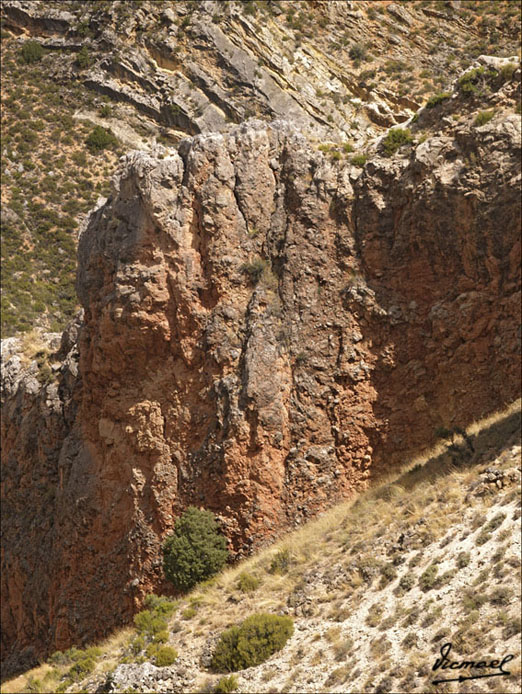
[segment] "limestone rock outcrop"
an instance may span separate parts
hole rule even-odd
[[[101,636],[131,617],[147,592],[162,586],[160,547],[180,511],[191,503],[215,511],[236,555],[246,553],[367,484],[373,475],[432,442],[436,426],[461,426],[519,396],[518,317],[520,294],[519,120],[514,114],[475,128],[466,123],[414,146],[409,157],[373,158],[362,170],[327,159],[286,123],[250,120],[226,134],[202,134],[182,141],[178,150],[159,147],[154,153],[132,152],[123,159],[109,199],[88,217],[79,240],[78,294],[85,311],[49,358],[54,378],[40,381],[7,351],[3,426],[4,476],[4,520],[2,612],[4,658],[10,670],[46,653]]]

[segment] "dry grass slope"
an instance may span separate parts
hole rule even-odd
[[[221,677],[208,671],[211,652],[222,631],[254,613],[288,614],[294,619],[295,631],[285,648],[260,666],[236,673],[239,692],[518,692],[520,685],[520,400],[502,412],[476,423],[451,445],[444,443],[359,497],[337,507],[258,554],[225,571],[176,602],[168,626],[167,642],[180,654],[171,666],[157,668],[132,629],[123,631],[91,651],[75,651],[54,661],[3,685],[2,693],[70,691],[97,692],[104,681],[111,691],[213,692]],[[454,660],[492,659],[514,654],[507,677],[433,685],[432,667],[442,645],[451,641]],[[86,655],[92,659],[92,669],[74,683],[65,677],[78,662],[85,662]],[[457,674],[477,674],[469,667]]]

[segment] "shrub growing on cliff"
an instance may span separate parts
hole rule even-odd
[[[248,618],[239,626],[234,626],[223,632],[212,657],[211,666],[217,672],[233,672],[258,665],[267,660],[270,656],[283,648],[293,632],[293,622],[290,617],[265,614],[257,614]]]
[[[428,100],[426,104],[426,108],[433,108],[439,105],[445,101],[451,98],[451,94],[448,92],[439,92],[439,93],[432,95]]]
[[[194,507],[189,507],[176,522],[173,534],[166,539],[163,546],[163,563],[165,575],[177,588],[184,591],[188,590],[200,582],[210,577],[222,569],[226,562],[228,555],[226,548],[226,540],[219,532],[215,517],[210,511],[200,510]]]
[[[495,114],[494,110],[489,111],[483,111],[479,112],[475,119],[474,124],[476,126],[481,126],[487,123],[493,118]]]
[[[243,273],[247,275],[252,285],[256,285],[260,280],[263,274],[268,268],[268,263],[264,259],[260,258],[255,258],[252,262],[243,264],[240,269]]]
[[[83,45],[78,54],[76,61],[77,65],[82,69],[85,69],[89,67],[93,64],[94,60],[90,54],[88,49],[86,45]]]
[[[360,155],[354,155],[350,160],[353,165],[360,168],[364,167],[365,164],[367,160],[367,156],[362,154],[358,154]]]
[[[392,128],[382,142],[385,154],[388,157],[395,153],[400,147],[413,141],[412,135],[408,129],[396,128]]]

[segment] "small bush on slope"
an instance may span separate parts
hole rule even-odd
[[[214,690],[213,689],[214,694],[225,694],[236,691],[238,688],[238,681],[236,675],[232,675],[227,677],[222,677],[218,682]]]
[[[266,660],[273,654],[283,648],[293,632],[293,622],[290,617],[265,614],[257,614],[248,618],[239,626],[234,626],[223,632],[212,657],[211,666],[217,672],[232,672],[258,665]]]
[[[210,577],[221,570],[225,564],[228,556],[225,539],[219,532],[214,515],[209,511],[200,510],[194,507],[189,507],[176,522],[173,534],[166,539],[163,546],[163,561],[165,576],[170,581],[179,589],[185,591],[190,589],[198,583]]]
[[[21,52],[22,59],[24,63],[29,64],[37,62],[41,60],[44,54],[44,50],[41,44],[33,40],[28,40],[23,46]]]
[[[118,141],[112,133],[100,126],[95,126],[85,141],[87,146],[92,153],[95,153],[116,145]]]
[[[403,145],[412,143],[413,139],[409,130],[400,128],[392,128],[382,142],[385,155],[389,157],[397,151]]]

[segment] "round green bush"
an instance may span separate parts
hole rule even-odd
[[[113,134],[100,126],[95,126],[94,128],[86,139],[86,144],[90,151],[94,153],[116,145],[117,144],[117,140]]]
[[[173,648],[169,646],[162,646],[158,648],[155,658],[157,667],[164,667],[172,665],[178,657],[177,651]]]
[[[228,555],[226,547],[226,540],[220,533],[214,516],[210,511],[200,510],[194,507],[189,507],[176,522],[173,534],[166,539],[163,545],[163,565],[166,578],[170,581],[179,589],[185,591],[190,589],[198,583],[210,577],[221,570],[227,561]]]
[[[25,42],[23,46],[21,51],[22,59],[24,63],[29,64],[37,62],[41,60],[44,54],[44,50],[41,44],[34,40],[30,40]]]
[[[256,666],[267,660],[271,655],[282,649],[293,633],[293,622],[290,617],[265,614],[257,614],[248,618],[239,626],[234,626],[223,632],[212,656],[211,665],[212,669],[218,672],[235,672],[249,667]]]

